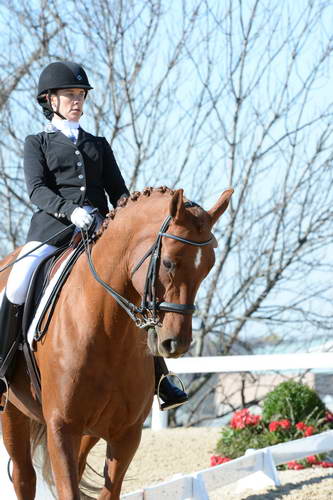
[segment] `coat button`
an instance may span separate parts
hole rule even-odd
[[[84,191],[87,189],[83,186],[81,186],[80,189],[80,191]]]
[[[83,174],[79,174],[78,177],[79,179],[83,179],[84,178]]]
[[[82,162],[78,161],[80,162],[77,162],[77,166],[80,166],[78,167],[82,166]]]
[[[79,149],[78,151],[77,149],[75,152],[76,155],[79,155],[80,153]]]

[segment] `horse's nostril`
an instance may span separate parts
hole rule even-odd
[[[165,350],[168,354],[174,354],[177,352],[177,348],[178,344],[176,340],[171,339],[167,339],[162,342],[162,345]]]

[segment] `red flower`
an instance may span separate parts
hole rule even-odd
[[[305,468],[306,467],[296,461],[291,461],[287,463],[288,469],[295,470],[300,470]]]
[[[291,425],[289,420],[288,419],[284,419],[279,421],[280,426],[284,429],[289,429]]]
[[[259,424],[261,421],[261,417],[260,415],[256,415],[250,414],[248,419],[247,420],[248,424],[251,425],[255,426]]]
[[[231,460],[231,459],[227,457],[223,457],[218,455],[217,456],[213,455],[212,457],[211,455],[210,462],[211,466],[215,466],[220,464],[225,463]]]
[[[296,424],[296,428],[301,431],[303,431],[304,436],[307,437],[312,435],[316,430],[314,426],[307,426],[304,422],[300,422]]]
[[[307,462],[312,465],[318,465],[320,463],[316,456],[314,455],[306,457]]]
[[[284,419],[279,421],[274,421],[269,424],[269,430],[270,432],[274,432],[278,430],[279,428],[284,429],[286,430],[290,428],[291,425],[289,420],[288,419]]]
[[[232,428],[239,429],[245,428],[246,424],[246,418],[249,412],[247,409],[243,409],[236,412],[234,414],[231,420],[230,424]]]
[[[315,429],[314,426],[308,426],[305,431],[304,434],[305,437],[311,436],[313,433]]]
[[[243,410],[236,411],[233,416],[230,423],[230,426],[235,429],[242,429],[249,425],[256,425],[261,421],[261,417],[257,415],[252,415],[249,411],[248,409],[241,409]]]
[[[278,430],[279,426],[279,422],[278,421],[274,421],[269,424],[269,431],[272,432],[276,432],[274,431]]]
[[[322,461],[317,463],[319,464],[318,465],[322,466],[324,468],[328,468],[333,467],[333,463],[332,462],[328,462]]]

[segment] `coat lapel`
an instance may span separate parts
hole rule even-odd
[[[79,132],[78,139],[76,145],[76,147],[78,147],[82,145],[85,141],[94,142],[96,139],[96,137],[88,133],[83,129],[80,126],[79,128]]]
[[[81,146],[87,141],[91,142],[95,142],[96,138],[96,137],[88,133],[83,129],[79,126],[79,131],[78,138],[76,144],[71,141],[71,139],[61,132],[62,131],[57,130],[48,134],[53,141],[59,144],[66,145],[70,145],[74,148],[76,149],[80,146]]]
[[[59,144],[62,144],[67,146],[70,145],[75,148],[76,148],[76,144],[73,143],[69,137],[68,137],[60,131],[59,130],[49,134],[52,137],[53,141]]]

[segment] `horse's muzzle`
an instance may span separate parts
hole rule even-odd
[[[168,358],[176,358],[183,354],[187,349],[182,348],[182,342],[181,344],[178,340],[172,339],[166,339],[159,344],[159,351],[161,356]]]
[[[189,346],[189,342],[183,338],[181,339],[171,335],[172,334],[166,335],[163,340],[159,337],[163,337],[163,330],[158,327],[154,328],[152,327],[148,329],[147,344],[153,356],[161,356],[167,358],[176,358],[182,355],[188,350]]]
[[[182,355],[188,350],[190,342],[190,337],[186,336],[173,335],[173,332],[164,331],[164,333],[162,328],[156,327],[157,332],[158,336],[158,349],[159,355],[168,358],[176,358]]]

